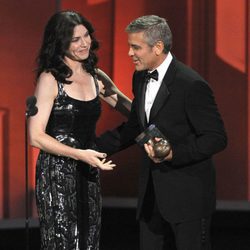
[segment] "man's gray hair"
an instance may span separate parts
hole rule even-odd
[[[148,45],[152,47],[159,41],[162,41],[164,44],[164,53],[168,53],[170,50],[172,46],[172,33],[166,20],[167,19],[154,15],[145,15],[147,16],[142,16],[138,18],[133,21],[127,26],[125,30],[127,33],[131,33],[144,32],[144,36]]]

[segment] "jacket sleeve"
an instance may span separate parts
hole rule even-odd
[[[131,110],[131,111],[129,115],[128,121],[121,124],[113,130],[109,130],[102,134],[97,138],[96,139],[96,143],[99,150],[108,154],[109,155],[111,155],[124,149],[134,144],[135,144],[135,138],[140,132],[140,127],[139,127],[137,115],[135,107],[136,105],[136,99],[135,97],[132,103]]]
[[[212,91],[206,82],[200,81],[195,81],[188,89],[185,95],[185,109],[188,121],[191,127],[192,133],[188,136],[182,141],[177,144],[172,145],[173,153],[172,165],[184,165],[194,163],[209,158],[213,155],[221,151],[226,147],[227,143],[227,136],[225,131],[223,122],[218,110]]]

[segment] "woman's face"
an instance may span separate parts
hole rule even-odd
[[[87,29],[82,25],[78,25],[76,26],[75,26],[71,42],[68,50],[66,53],[66,57],[67,57],[75,61],[81,61],[87,59],[89,55],[89,51],[91,46],[91,38],[89,33]]]

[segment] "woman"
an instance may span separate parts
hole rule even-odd
[[[37,83],[35,94],[37,101],[38,113],[29,119],[29,132],[31,145],[40,149],[40,153],[37,161],[36,178],[36,197],[41,233],[41,249],[68,249],[99,250],[99,236],[101,224],[101,200],[99,176],[99,169],[106,170],[112,170],[116,165],[110,161],[105,161],[106,153],[98,152],[94,143],[96,123],[100,115],[101,111],[99,96],[122,113],[127,114],[130,108],[130,100],[119,91],[108,77],[100,70],[96,68],[97,58],[94,52],[98,47],[98,43],[94,37],[92,25],[80,14],[73,11],[62,11],[53,15],[47,23],[41,48],[38,56]]]

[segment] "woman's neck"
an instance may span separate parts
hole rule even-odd
[[[73,60],[67,57],[65,57],[64,60],[65,64],[74,72],[72,73],[82,73],[86,71],[84,70],[81,62],[79,61]]]

